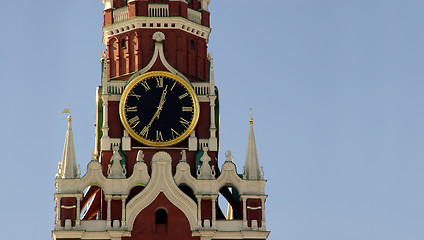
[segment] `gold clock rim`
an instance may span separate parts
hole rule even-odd
[[[178,144],[184,140],[189,136],[196,126],[199,119],[200,112],[199,110],[200,108],[198,100],[193,88],[185,80],[178,76],[174,74],[168,72],[158,71],[153,71],[141,75],[132,80],[126,87],[123,92],[120,100],[119,107],[119,112],[121,123],[123,124],[124,128],[129,134],[132,137],[139,142],[148,146],[157,147],[166,147]],[[133,130],[129,125],[125,117],[125,104],[129,93],[135,85],[144,80],[155,76],[163,76],[174,79],[182,84],[186,88],[190,95],[193,101],[194,105],[194,110],[193,119],[190,125],[185,132],[178,137],[169,141],[161,142],[156,142],[150,141],[141,137],[136,133]]]

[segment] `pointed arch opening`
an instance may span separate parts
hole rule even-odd
[[[217,220],[241,220],[243,216],[242,215],[242,210],[239,191],[235,187],[231,186],[224,186],[219,190],[218,203],[218,207],[216,208],[217,212],[216,214]]]

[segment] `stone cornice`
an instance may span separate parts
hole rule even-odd
[[[103,35],[104,33],[103,41],[106,45],[109,38],[114,36],[120,34],[133,30],[138,29],[172,29],[179,30],[187,32],[204,39],[208,42],[209,37],[211,30],[211,28],[195,23],[187,19],[180,17],[151,17],[137,16],[139,17],[134,17],[127,20],[109,25],[103,27]]]

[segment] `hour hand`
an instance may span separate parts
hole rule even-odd
[[[164,90],[163,91],[159,104],[159,107],[157,108],[162,108],[163,105],[166,100],[165,98],[167,93],[167,88],[168,86],[166,85]]]

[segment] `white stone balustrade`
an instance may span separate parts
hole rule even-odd
[[[117,9],[113,11],[113,22],[116,23],[124,21],[128,19],[128,7],[124,7]]]
[[[195,10],[188,8],[188,18],[189,20],[194,22],[198,24],[201,24],[202,16],[201,12],[199,12]]]
[[[169,15],[169,5],[167,4],[149,4],[148,7],[148,16],[151,17],[168,17]]]
[[[199,83],[193,83],[194,90],[197,95],[208,95],[210,92],[210,83],[206,82],[203,82]]]
[[[106,89],[106,94],[112,94],[121,95],[125,87],[126,82],[109,82],[104,86]]]

